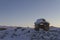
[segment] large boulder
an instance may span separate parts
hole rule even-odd
[[[38,20],[34,23],[35,25],[35,30],[39,31],[40,28],[46,31],[50,30],[49,29],[49,23],[44,19],[36,19]]]

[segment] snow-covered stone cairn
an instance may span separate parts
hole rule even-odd
[[[37,30],[37,32],[40,28],[46,30],[44,31],[48,31],[49,30],[49,26],[50,22],[49,24],[45,19],[41,18],[42,19],[36,19],[38,20],[34,23],[35,25],[35,30]]]

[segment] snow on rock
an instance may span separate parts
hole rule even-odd
[[[39,23],[43,22],[47,21],[44,19],[37,19],[35,23],[35,24],[39,24]],[[45,21],[44,21],[44,20],[45,20]]]
[[[40,31],[36,31],[32,28],[28,28],[18,27],[13,28],[15,27],[11,28],[9,27],[5,30],[0,30],[0,40],[60,40],[60,28],[52,27],[48,30],[50,31],[45,31],[42,29],[38,30]]]

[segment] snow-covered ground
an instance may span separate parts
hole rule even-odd
[[[38,30],[40,31],[36,31],[32,28],[28,28],[20,27],[8,27],[4,26],[6,27],[0,26],[0,28],[7,28],[5,29],[0,29],[0,40],[60,40],[60,28],[52,27],[51,26],[49,31],[45,31],[42,29]]]

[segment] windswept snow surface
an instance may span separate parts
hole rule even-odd
[[[18,27],[9,27],[5,30],[0,30],[0,40],[60,40],[60,28],[52,27],[51,27],[49,31],[45,31],[42,29],[38,30],[40,31],[36,31],[32,28],[28,28]]]

